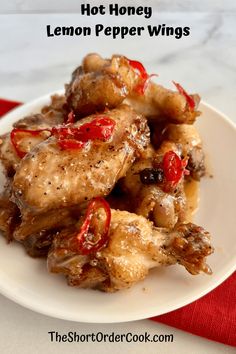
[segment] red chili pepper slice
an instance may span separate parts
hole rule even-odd
[[[78,128],[70,127],[65,127],[61,126],[63,127],[53,127],[51,131],[53,136],[57,136],[59,146],[64,150],[69,149],[78,149],[82,148],[85,144],[86,143],[80,140],[79,140],[77,135],[78,133]]]
[[[75,123],[75,115],[72,110],[68,115],[67,120],[66,119],[65,124],[71,124]]]
[[[71,149],[79,149],[83,147],[84,147],[85,143],[85,142],[78,141],[74,139],[58,139],[58,143],[60,147],[64,150]]]
[[[184,175],[190,175],[190,171],[187,169],[186,168],[186,167],[188,163],[188,158],[186,158],[182,160],[182,167]]]
[[[156,74],[152,74],[147,76],[149,77],[144,81],[136,86],[135,89],[135,90],[138,94],[143,95],[145,92],[148,86],[148,84],[151,78],[159,75]]]
[[[46,131],[50,132],[50,130],[48,129],[30,130],[14,128],[11,132],[10,135],[11,142],[14,147],[17,154],[20,158],[23,158],[27,153],[27,152],[22,150],[19,145],[20,139],[21,141],[20,136],[25,135],[37,136]]]
[[[141,63],[138,61],[128,59],[129,64],[133,69],[138,70],[140,75],[142,79],[146,80],[148,77],[148,75],[145,68],[142,63]]]
[[[163,165],[164,173],[165,177],[168,182],[172,182],[175,184],[179,181],[182,176],[183,171],[182,166],[181,160],[178,155],[174,152],[172,151],[166,152],[163,158]]]
[[[54,126],[56,127],[52,127],[51,131],[53,136],[55,136],[59,139],[64,139],[68,138],[69,139],[73,139],[78,131],[78,128],[73,127],[61,126]]]
[[[104,116],[100,118],[96,118],[90,122],[86,123],[81,126],[77,128],[73,127],[52,127],[52,135],[57,136],[59,145],[63,149],[76,149],[81,148],[90,140],[100,139],[101,140],[108,140],[111,136],[113,132],[115,125],[115,121],[108,117]]]
[[[163,163],[163,169],[165,178],[167,183],[169,182],[174,186],[179,182],[183,175],[189,175],[189,171],[184,168],[187,166],[188,159],[186,158],[182,160],[181,159],[174,151],[170,151],[164,154],[162,165]]]
[[[153,74],[149,75],[146,71],[145,66],[144,68],[143,64],[138,61],[128,59],[129,64],[133,69],[138,71],[142,82],[136,85],[137,86],[133,89],[139,94],[142,95],[144,94],[146,90],[150,79],[155,76],[159,76],[157,74]]]
[[[80,231],[76,236],[77,248],[80,254],[87,255],[96,252],[106,245],[108,241],[108,235],[110,226],[111,218],[111,210],[109,205],[106,200],[100,197],[95,197],[89,204],[86,212],[84,221],[81,227]],[[94,214],[100,209],[103,209],[106,215],[103,227],[102,233],[99,233],[99,235],[94,234],[94,230],[91,230],[91,225]],[[97,240],[95,239],[99,236]]]
[[[184,96],[186,100],[191,111],[193,111],[195,107],[195,102],[193,98],[188,94],[180,84],[173,81],[173,83],[176,87],[180,94]]]
[[[92,122],[83,124],[79,129],[79,133],[81,134],[83,139],[86,140],[104,139],[106,140],[110,138],[113,132],[115,125],[115,124],[114,120],[113,120],[108,117],[105,116],[100,118],[95,118]]]
[[[40,135],[41,132],[47,131],[58,139],[59,146],[63,149],[80,149],[90,140],[100,139],[101,140],[108,140],[111,136],[113,132],[115,125],[115,121],[110,118],[106,116],[102,116],[95,119],[88,123],[86,123],[79,127],[68,126],[64,125],[64,126],[53,127],[50,129],[30,130],[18,129],[13,129],[11,133],[11,141],[16,151],[17,155],[21,158],[25,156],[27,152],[22,151],[19,146],[19,133],[29,134],[33,136]],[[73,113],[71,111],[70,121],[72,121],[72,117]]]

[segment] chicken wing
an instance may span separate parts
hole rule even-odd
[[[15,200],[22,212],[42,213],[48,210],[64,207],[68,207],[80,204],[89,200],[95,196],[103,196],[108,195],[114,186],[118,179],[124,176],[136,157],[142,152],[149,142],[149,130],[145,118],[139,116],[128,106],[123,105],[116,109],[106,112],[106,116],[108,116],[115,122],[115,126],[112,137],[107,141],[96,140],[87,142],[84,147],[77,149],[61,149],[58,144],[57,138],[53,136],[44,142],[37,146],[29,153],[25,156],[15,174],[13,182],[13,189]],[[94,115],[83,119],[77,122],[77,127],[94,120],[94,118],[104,117],[104,114],[100,115]]]
[[[72,79],[69,85],[66,85],[66,94],[68,105],[76,114],[78,116],[82,117],[97,111],[102,111],[106,108],[116,108],[132,90],[139,81],[140,77],[130,65],[129,61],[126,57],[118,55],[113,55],[111,59],[103,59],[97,54],[89,54],[84,59],[82,65],[75,70],[72,75]]]
[[[169,122],[180,123],[192,123],[200,113],[196,110],[201,97],[195,94],[188,97],[193,101],[194,108],[189,106],[188,100],[184,94],[166,89],[159,85],[149,82],[151,75],[147,74],[145,69],[140,62],[132,61],[121,55],[113,55],[111,59],[103,59],[97,54],[89,54],[84,59],[82,64],[73,72],[70,84],[66,85],[66,96],[69,107],[75,112],[78,117],[82,117],[97,111],[101,111],[107,108],[115,108],[125,100],[125,103],[129,104],[139,113],[144,115],[150,120],[161,121],[165,120]],[[137,87],[144,87],[141,90]]]
[[[88,255],[83,255],[71,249],[71,244],[75,241],[78,230],[75,226],[64,230],[55,236],[52,247],[49,252],[48,257],[48,268],[50,272],[64,274],[67,278],[68,284],[72,286],[96,288],[109,292],[127,288],[146,277],[151,268],[179,263],[185,267],[188,272],[195,274],[202,272],[209,274],[211,273],[210,267],[206,263],[206,256],[212,253],[212,248],[210,244],[210,234],[202,228],[193,224],[183,224],[171,231],[154,227],[152,223],[143,217],[126,211],[120,211],[112,210],[112,214],[109,235],[109,239],[107,245],[95,253]]]
[[[1,194],[0,197],[0,229],[3,233],[3,234],[8,241],[11,241],[13,237],[12,236],[14,230],[20,219],[20,213],[15,203],[11,202],[9,198],[10,193],[9,192],[7,188],[5,192],[5,193]]]
[[[157,122],[165,121],[165,122],[181,124],[183,123],[187,124],[191,124],[195,121],[196,117],[200,115],[200,112],[197,110],[200,99],[199,95],[195,94],[190,96],[194,101],[194,109],[190,108],[190,107],[186,98],[184,95],[178,92],[167,89],[160,85],[150,82],[147,87],[143,95],[138,94],[134,91],[129,95],[125,101],[125,103],[129,104],[135,109],[137,113],[142,114],[150,121]]]
[[[173,151],[181,157],[181,145],[177,145],[171,142],[164,141],[158,150],[152,152],[152,156],[148,158],[142,158],[134,162],[124,178],[120,182],[121,188],[125,191],[127,195],[131,195],[133,199],[133,211],[136,213],[154,221],[156,226],[172,229],[177,222],[182,222],[185,216],[186,200],[183,183],[184,179],[183,176],[180,180],[174,187],[167,191],[162,181],[163,173],[162,168],[156,168],[162,160],[165,153],[169,151]],[[160,173],[160,179],[157,180],[152,178],[155,173]]]
[[[205,175],[206,170],[205,165],[205,158],[202,146],[202,142],[199,133],[194,125],[180,124],[182,125],[174,124],[168,124],[165,130],[164,138],[177,144],[181,144],[182,148],[182,155],[188,158],[188,164],[186,168],[190,171],[191,177],[197,181],[199,181],[201,177]]]
[[[51,97],[51,105],[43,107],[41,114],[33,114],[23,118],[16,122],[12,127],[21,130],[38,130],[50,128],[56,125],[61,124],[65,121],[65,119],[67,112],[66,107],[65,96],[55,95]],[[12,143],[11,137],[11,133],[8,133],[0,136],[0,160],[4,166],[6,173],[9,177],[13,176],[20,163],[21,159],[18,155],[17,152]],[[23,133],[19,141],[22,151],[28,152],[35,146],[47,138],[48,134],[44,132],[44,133],[38,135],[24,134]]]

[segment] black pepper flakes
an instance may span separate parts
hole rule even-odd
[[[146,168],[140,172],[140,179],[143,184],[149,184],[162,183],[164,178],[164,171],[160,168],[157,169],[153,168]]]

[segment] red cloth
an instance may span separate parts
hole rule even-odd
[[[7,100],[3,99],[0,98],[0,116],[4,115],[5,114],[12,109],[21,104],[20,102],[12,101]]]
[[[236,273],[235,273],[214,290],[200,299],[182,308],[163,315],[151,318],[151,320],[160,322],[197,335],[229,345],[236,346]],[[0,116],[20,104],[19,102],[14,102],[0,99]]]
[[[197,335],[216,341],[218,341],[229,345],[236,346],[236,272],[232,275],[219,286],[215,289],[195,302],[176,310],[163,315],[151,318],[152,320],[166,324],[191,333]]]

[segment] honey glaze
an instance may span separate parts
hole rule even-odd
[[[186,209],[186,221],[188,222],[192,222],[193,220],[194,215],[198,209],[199,199],[199,182],[194,180],[191,178],[190,178],[186,180],[184,184],[184,189],[186,197],[187,202]]]

